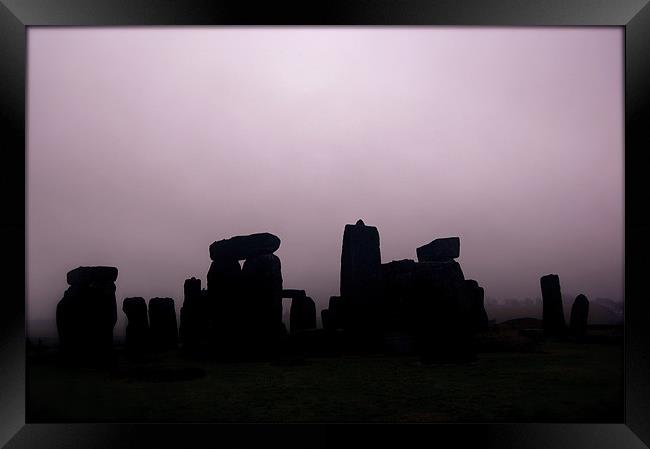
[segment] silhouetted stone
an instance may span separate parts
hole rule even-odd
[[[110,284],[115,283],[118,275],[118,271],[116,267],[104,266],[82,266],[72,270],[67,273],[67,283],[70,285],[76,285],[97,283],[102,284]]]
[[[184,304],[189,301],[189,303],[200,300],[201,296],[201,280],[194,277],[184,280]]]
[[[178,333],[175,307],[173,298],[157,298],[150,299],[149,304],[149,310],[150,332],[152,345],[158,348],[168,348],[177,345]]]
[[[381,294],[381,263],[379,233],[376,227],[365,225],[361,219],[354,225],[349,224],[345,226],[342,245],[340,291],[341,295],[348,303],[347,318],[348,330],[365,333],[370,329],[378,325],[375,310]]]
[[[322,309],[321,312],[321,316],[322,328],[326,330],[331,330],[332,328],[330,322],[330,316],[329,318],[330,313],[329,309]]]
[[[382,264],[382,275],[385,295],[383,320],[385,332],[384,343],[387,350],[392,351],[397,350],[396,341],[409,342],[414,340],[409,336],[415,336],[415,345],[424,362],[458,362],[471,360],[475,357],[472,345],[472,300],[459,264],[452,260],[441,262],[415,262],[409,259]],[[407,345],[400,350],[406,351]]]
[[[305,290],[291,289],[284,289],[282,292],[282,297],[285,298],[295,299],[296,298],[302,298],[306,297],[306,293]]]
[[[347,310],[347,303],[344,299],[339,296],[332,296],[329,300],[328,308],[329,324],[332,329],[345,329],[346,327],[347,318],[346,314]]]
[[[279,248],[281,241],[277,236],[269,233],[258,233],[245,236],[237,236],[227,239],[216,241],[210,245],[210,259],[215,260],[228,259],[243,260],[258,256],[272,254]]]
[[[543,306],[543,323],[545,336],[559,336],[565,333],[566,328],[563,310],[562,299],[559,280],[559,276],[555,274],[551,274],[540,277],[540,282],[542,294]]]
[[[241,267],[239,263],[236,259],[220,259],[211,263],[207,276],[207,289],[210,296],[215,298],[220,297],[228,297],[237,294],[241,287]]]
[[[117,308],[115,296],[116,288],[114,282],[117,276],[117,268],[111,267],[80,267],[71,271],[66,275],[70,285],[57,305],[56,314],[56,321],[61,347],[64,351],[76,353],[80,356],[87,358],[101,358],[112,348],[113,340],[113,331],[117,318]]]
[[[382,322],[383,328],[387,331],[408,331],[414,329],[414,320],[416,313],[412,308],[413,303],[412,298],[415,297],[413,277],[417,264],[414,260],[407,259],[387,263],[381,265],[384,297]]]
[[[307,297],[307,310],[305,318],[305,325],[306,329],[314,329],[317,327],[316,318],[316,306],[314,301],[311,297]]]
[[[397,274],[412,273],[416,268],[416,262],[411,259],[403,259],[389,262],[381,265],[382,275],[385,276],[391,276]]]
[[[122,310],[126,314],[128,321],[126,329],[126,339],[125,343],[128,350],[139,352],[144,351],[148,345],[149,341],[149,326],[147,310],[147,305],[143,297],[128,297],[123,300]]]
[[[241,327],[251,334],[253,339],[257,339],[257,344],[261,346],[269,342],[265,337],[279,334],[275,331],[282,326],[282,285],[281,262],[277,256],[270,254],[250,258],[245,261],[242,270],[242,296],[240,300],[244,307],[245,315],[240,320]]]
[[[588,322],[589,306],[589,302],[586,296],[581,294],[576,297],[572,306],[570,318],[570,328],[573,335],[579,336],[583,336],[586,332]]]
[[[290,327],[291,333],[309,329],[314,329],[316,326],[316,310],[314,301],[309,297],[298,295],[292,299],[290,311]]]
[[[466,293],[469,298],[471,307],[469,321],[470,319],[471,327],[474,332],[483,332],[488,330],[488,317],[484,305],[484,289],[478,285],[478,282],[474,280],[465,280]]]
[[[241,266],[236,259],[223,259],[212,262],[207,277],[207,295],[206,312],[210,337],[220,348],[221,352],[229,350],[226,343],[237,329],[247,313],[247,306],[241,297],[243,292]]]
[[[459,237],[451,237],[449,238],[442,238],[436,239],[429,243],[416,249],[417,257],[419,262],[442,262],[449,261],[458,257],[460,253],[460,241]]]
[[[201,290],[201,280],[193,277],[184,281],[184,298],[183,305],[180,310],[180,317],[179,336],[184,346],[184,349],[189,349],[197,346],[201,344],[206,345],[209,339],[209,329],[210,309],[209,311],[205,290]]]

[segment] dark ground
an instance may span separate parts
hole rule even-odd
[[[531,352],[511,345],[492,345],[493,352],[479,353],[477,361],[462,365],[422,365],[416,356],[370,356],[312,357],[295,366],[280,366],[265,362],[220,363],[183,360],[178,350],[154,354],[147,363],[128,362],[118,348],[118,365],[110,370],[75,368],[58,363],[54,350],[29,351],[27,372],[27,422],[408,422],[623,422],[623,346],[610,341],[585,343],[547,341]]]

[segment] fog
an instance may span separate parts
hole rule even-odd
[[[215,240],[260,231],[279,235],[284,287],[305,289],[321,310],[338,291],[343,228],[360,218],[380,231],[382,262],[415,257],[415,248],[441,236],[461,237],[460,263],[466,277],[478,280],[491,298],[540,297],[539,276],[557,272],[564,291],[623,301],[624,248],[623,133],[623,34],[621,28],[512,28],[448,27],[278,28],[160,27],[156,28],[30,28],[28,32],[27,249],[27,311],[30,322],[53,321],[56,304],[67,287],[65,273],[81,264],[118,266],[117,292],[118,310],[125,296],[173,296],[178,310],[182,304],[183,280],[194,275],[205,281],[210,262],[207,246]],[[116,333],[123,332],[124,318],[120,310]]]

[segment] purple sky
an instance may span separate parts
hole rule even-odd
[[[461,236],[460,262],[466,277],[477,279],[491,298],[540,296],[539,276],[558,272],[564,293],[623,300],[623,34],[621,28],[467,28],[461,27],[367,28],[159,28],[30,28],[28,36],[28,238],[28,317],[32,320],[53,319],[56,305],[66,288],[65,272],[80,265],[113,265],[119,268],[117,288],[118,309],[125,296],[172,296],[181,305],[184,278],[195,276],[205,281],[210,262],[208,248],[212,241],[236,235],[268,231],[280,236],[284,288],[305,288],[321,309],[338,290],[343,226],[360,218],[379,229],[383,261],[415,257],[415,248],[437,237]],[[120,311],[117,332],[125,325]]]

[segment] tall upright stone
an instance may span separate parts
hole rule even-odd
[[[562,298],[559,279],[559,276],[555,274],[550,274],[541,277],[540,282],[542,294],[543,306],[543,326],[545,335],[552,336],[561,336],[565,334],[566,328],[563,309]]]
[[[134,352],[142,352],[147,349],[149,342],[149,324],[147,310],[147,305],[143,297],[128,297],[123,300],[122,309],[126,316],[128,321],[126,329],[126,338],[125,342],[127,350]]]
[[[281,263],[279,258],[272,254],[247,258],[242,269],[242,294],[241,301],[245,308],[244,322],[241,323],[243,328],[255,335],[274,335],[283,327],[282,318],[282,284]]]
[[[366,226],[362,220],[358,220],[355,225],[347,224],[344,230],[342,249],[341,262],[340,295],[348,304],[348,323],[352,330],[361,332],[378,326],[377,317],[377,304],[380,300],[381,290],[381,262],[379,232],[375,226]]]
[[[93,267],[79,267],[67,273],[67,281],[70,286],[65,292],[63,297],[57,305],[56,314],[56,321],[61,346],[63,350],[81,354],[88,357],[103,357],[106,351],[112,349],[113,339],[113,331],[117,318],[117,307],[115,294],[118,271],[115,267],[97,266]]]
[[[206,340],[208,330],[209,312],[206,300],[201,289],[201,280],[193,277],[184,281],[184,299],[183,304],[180,310],[180,316],[179,337],[185,349],[195,346]]]
[[[178,339],[178,332],[175,307],[173,298],[162,298],[156,297],[149,300],[149,310],[150,332],[152,345],[157,348],[164,349],[176,346]]]
[[[588,322],[589,302],[586,296],[580,293],[575,299],[571,309],[570,322],[570,329],[572,334],[578,336],[583,336],[586,332]]]

